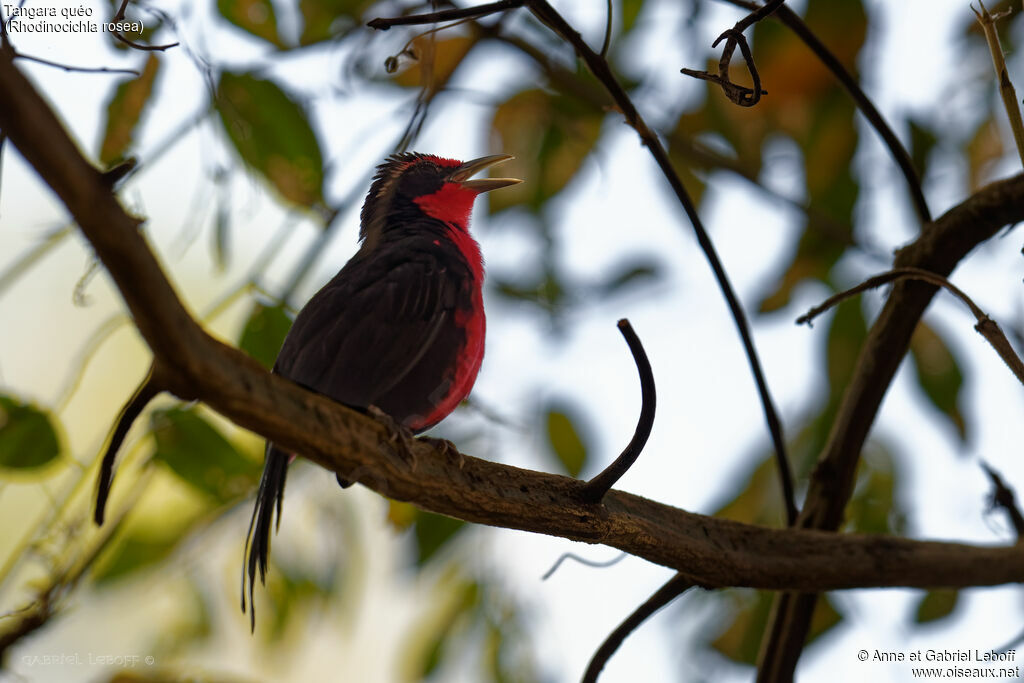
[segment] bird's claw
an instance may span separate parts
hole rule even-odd
[[[387,440],[389,455],[396,457],[415,471],[416,459],[413,450],[415,438],[410,430],[373,404],[367,408],[367,413],[385,427],[389,435]]]
[[[465,462],[465,457],[458,449],[453,442],[447,439],[427,436],[423,436],[418,439],[427,443],[444,456],[450,462],[454,462],[461,471]]]

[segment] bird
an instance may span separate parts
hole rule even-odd
[[[468,230],[473,203],[480,194],[520,183],[516,178],[471,178],[482,170],[514,158],[507,154],[490,155],[464,162],[427,154],[405,152],[390,155],[378,168],[360,213],[359,250],[298,312],[271,371],[351,408],[385,415],[399,427],[416,435],[436,425],[470,394],[483,359],[486,322],[482,297],[484,264],[479,245]],[[265,460],[244,549],[242,611],[246,610],[246,573],[252,630],[255,626],[254,586],[257,574],[265,586],[274,510],[279,527],[288,465],[295,456],[266,441]],[[337,477],[343,488],[350,483]]]

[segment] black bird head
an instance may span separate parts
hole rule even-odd
[[[387,229],[424,215],[466,229],[473,202],[479,194],[522,182],[513,178],[492,178],[470,179],[473,175],[493,165],[512,159],[513,155],[503,154],[487,156],[465,162],[418,153],[392,154],[379,168],[362,209],[360,236],[366,246],[372,247]]]

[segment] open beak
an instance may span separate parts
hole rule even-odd
[[[455,169],[450,176],[450,180],[459,184],[463,187],[481,193],[521,183],[522,180],[514,178],[491,178],[469,179],[475,174],[491,166],[513,159],[513,155],[505,154],[497,154],[483,157],[465,162]]]

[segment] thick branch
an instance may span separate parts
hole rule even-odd
[[[804,528],[836,530],[842,521],[845,508],[852,493],[859,456],[882,400],[909,346],[911,335],[938,287],[932,284],[903,280],[894,284],[884,307],[871,329],[858,358],[851,383],[845,391],[826,445],[813,474],[799,523]],[[898,251],[894,263],[896,268],[920,268],[945,277],[976,246],[994,235],[1002,226],[1024,220],[1024,174],[990,184],[925,227],[917,240]],[[788,594],[777,599],[770,632],[762,645],[763,661],[758,681],[782,681],[791,679],[798,655],[806,636],[816,596]]]
[[[185,399],[201,399],[239,425],[252,430],[330,470],[392,498],[411,502],[424,509],[473,522],[553,535],[590,543],[603,543],[680,571],[691,582],[704,586],[736,586],[813,591],[872,586],[951,587],[1019,582],[1024,575],[1024,547],[981,547],[876,536],[845,535],[802,529],[770,529],[697,515],[618,491],[610,491],[601,505],[579,503],[580,482],[571,478],[525,470],[469,457],[447,457],[425,442],[415,442],[406,458],[392,452],[384,425],[268,372],[248,356],[209,337],[185,311],[138,230],[138,221],[126,215],[98,172],[86,162],[46,104],[6,56],[0,54],[0,128],[65,203],[121,291],[139,329],[167,373],[168,389]],[[1024,178],[988,187],[928,233],[955,241],[961,231],[974,233],[987,224],[1024,211]]]

